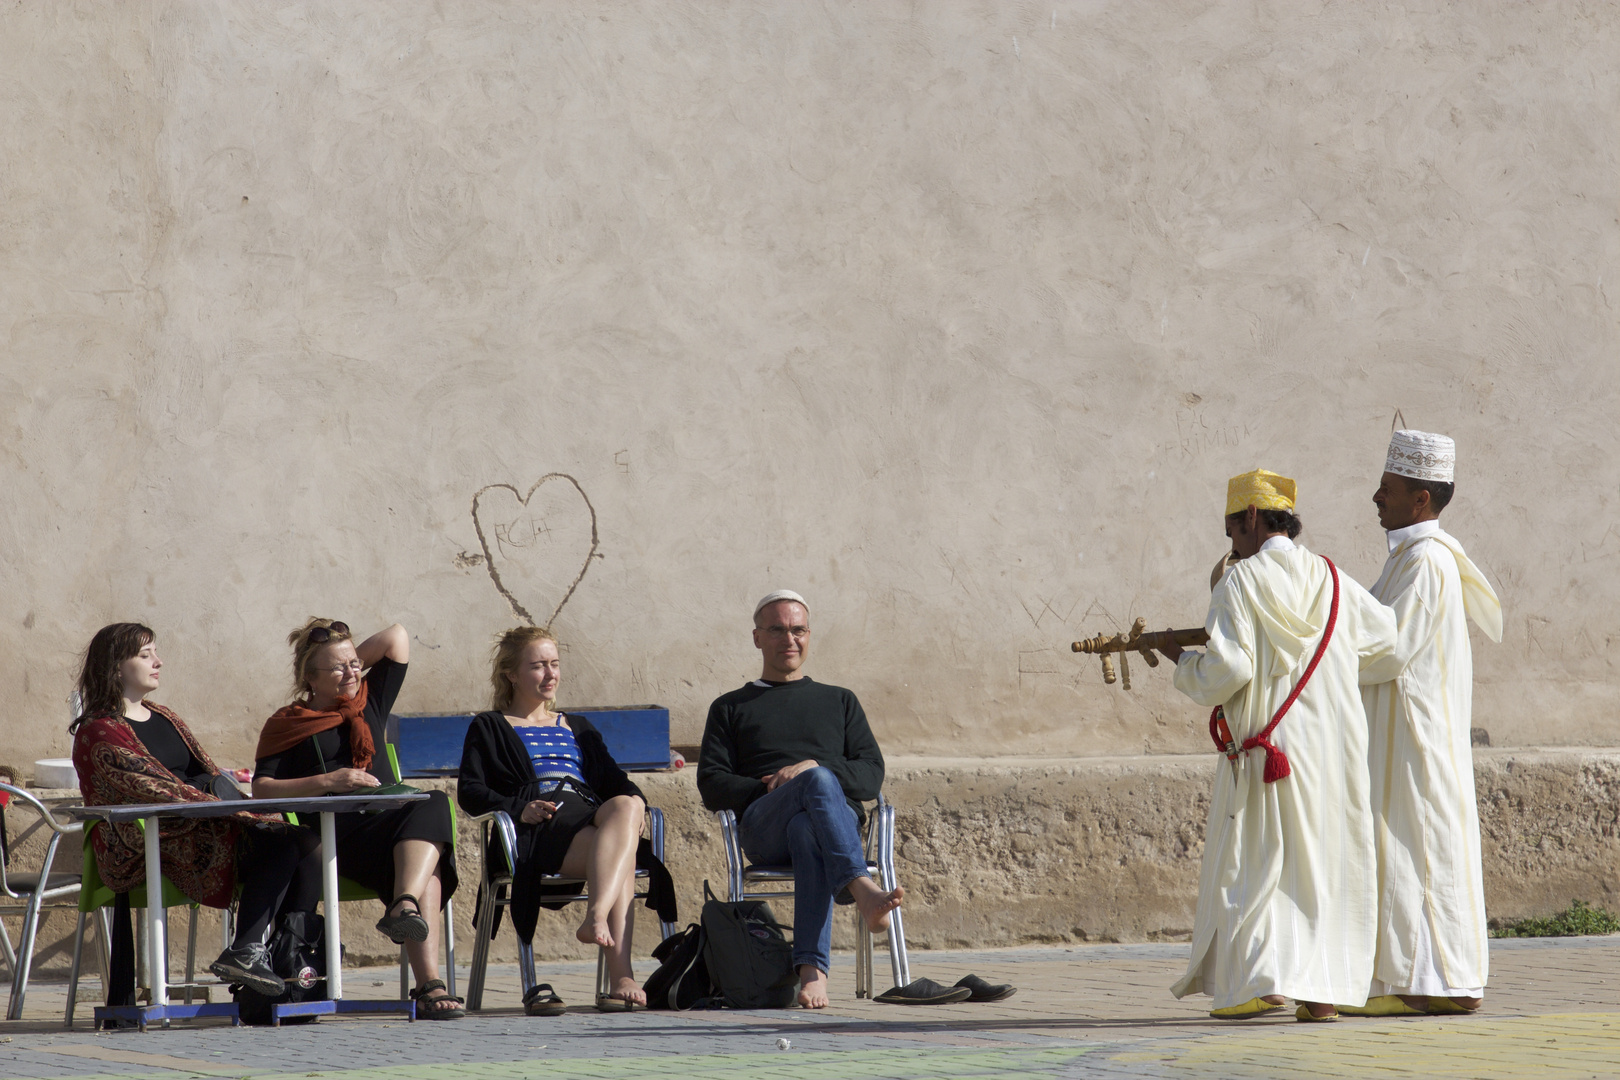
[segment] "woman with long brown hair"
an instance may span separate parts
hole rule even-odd
[[[532,939],[543,898],[539,877],[558,874],[586,880],[587,911],[575,935],[579,941],[604,948],[612,989],[595,1002],[601,1011],[623,1011],[646,1006],[646,996],[632,974],[631,950],[635,872],[639,864],[652,873],[648,901],[669,922],[676,918],[672,882],[641,836],[646,803],[643,794],[614,761],[597,729],[582,717],[553,710],[561,675],[558,642],[545,628],[523,627],[504,632],[494,650],[491,678],[493,708],[475,717],[466,734],[458,779],[458,804],[474,815],[505,809],[517,826],[518,863],[513,876],[512,916],[515,930],[525,942]],[[526,1012],[561,1012],[562,1002],[543,984],[525,994]]]
[[[409,634],[397,623],[356,644],[345,622],[313,617],[287,636],[292,649],[296,700],[269,717],[260,735],[253,789],[255,796],[273,798],[355,792],[393,781],[385,753],[387,717],[404,679],[409,659]],[[386,907],[376,929],[404,948],[417,983],[412,992],[419,1019],[458,1019],[466,1015],[461,998],[451,997],[439,974],[441,903],[457,888],[450,804],[444,792],[432,791],[428,800],[373,814],[335,814],[338,873],[384,897]]]
[[[73,759],[86,805],[218,801],[219,769],[178,715],[145,696],[158,689],[163,663],[157,652],[154,631],[138,623],[114,623],[99,630],[88,647],[78,683],[83,710],[70,727],[74,736]],[[186,896],[206,906],[228,908],[240,883],[234,941],[209,968],[223,980],[246,985],[271,998],[281,995],[284,983],[270,967],[265,941],[276,922],[291,910],[313,912],[319,896],[318,838],[309,830],[294,827],[279,819],[245,812],[222,818],[166,820],[160,829],[160,856],[165,876]],[[101,879],[118,894],[145,884],[144,840],[138,823],[96,823],[90,837]],[[123,969],[113,983],[132,982],[132,969]],[[109,987],[109,1001],[119,997],[131,987]]]

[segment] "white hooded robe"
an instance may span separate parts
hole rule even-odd
[[[1472,659],[1467,620],[1470,616],[1493,642],[1502,639],[1502,609],[1496,594],[1461,546],[1432,520],[1389,533],[1390,555],[1372,594],[1395,612],[1399,639],[1392,655],[1362,672],[1362,694],[1368,720],[1371,796],[1377,828],[1379,927],[1372,996],[1394,993],[1442,996],[1481,996],[1488,977],[1488,935],[1483,893],[1481,849],[1471,746]]]
[[[1242,753],[1235,764],[1219,757],[1202,864],[1191,958],[1185,975],[1171,988],[1177,997],[1207,993],[1219,1009],[1273,993],[1311,1002],[1364,1003],[1371,980],[1377,918],[1376,865],[1367,765],[1367,727],[1357,682],[1362,668],[1388,657],[1395,647],[1395,615],[1342,571],[1336,629],[1316,671],[1270,740],[1288,757],[1292,775],[1264,784],[1265,750]],[[1308,666],[1328,619],[1333,589],[1326,561],[1282,537],[1272,537],[1257,554],[1234,565],[1214,590],[1206,625],[1211,639],[1206,652],[1185,651],[1176,666],[1175,685],[1205,709],[1222,704],[1233,738],[1239,743],[1262,730]]]

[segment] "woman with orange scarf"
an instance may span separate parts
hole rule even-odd
[[[403,682],[409,659],[409,636],[397,623],[356,644],[346,623],[314,617],[287,637],[292,647],[296,700],[269,717],[261,734],[252,793],[265,798],[311,796],[359,791],[393,780],[384,751],[388,714]],[[405,948],[417,984],[413,992],[419,1019],[457,1019],[467,1015],[460,998],[451,997],[439,975],[441,904],[456,888],[456,867],[451,852],[452,832],[450,803],[444,792],[432,791],[429,799],[375,814],[335,814],[338,873],[389,900],[376,929]]]

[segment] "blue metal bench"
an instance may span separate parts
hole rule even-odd
[[[670,766],[668,709],[657,705],[569,708],[564,711],[582,716],[598,728],[613,758],[628,772],[664,770]],[[458,771],[465,734],[474,714],[410,713],[389,716],[388,740],[396,745],[400,770],[404,778],[454,776]]]

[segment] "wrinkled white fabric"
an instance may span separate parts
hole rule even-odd
[[[1418,921],[1413,946],[1413,967],[1410,979],[1405,985],[1395,985],[1384,982],[1374,975],[1369,992],[1369,998],[1394,994],[1416,996],[1483,997],[1484,985],[1473,987],[1456,987],[1448,984],[1434,953],[1433,938],[1429,913],[1426,904],[1423,917]]]
[[[1379,931],[1372,992],[1478,997],[1488,979],[1488,934],[1483,894],[1481,849],[1471,747],[1472,660],[1467,621],[1470,616],[1494,642],[1502,636],[1502,610],[1496,594],[1456,540],[1431,521],[1389,533],[1390,556],[1372,594],[1396,614],[1399,638],[1391,656],[1363,671],[1363,700],[1368,718],[1371,797],[1377,823]]]
[[[1393,613],[1342,572],[1338,626],[1318,668],[1271,738],[1289,759],[1292,774],[1270,785],[1263,783],[1264,750],[1245,752],[1235,765],[1219,757],[1203,858],[1191,957],[1186,973],[1171,989],[1177,997],[1204,992],[1218,1009],[1274,993],[1312,1002],[1364,1003],[1371,977],[1377,913],[1373,827],[1368,795],[1366,724],[1357,689],[1360,669],[1389,655],[1396,639]],[[1211,638],[1206,652],[1184,654],[1177,663],[1174,684],[1202,707],[1223,706],[1233,736],[1239,742],[1263,729],[1304,671],[1327,622],[1333,586],[1324,560],[1297,545],[1271,545],[1233,567],[1215,588],[1205,626]]]

